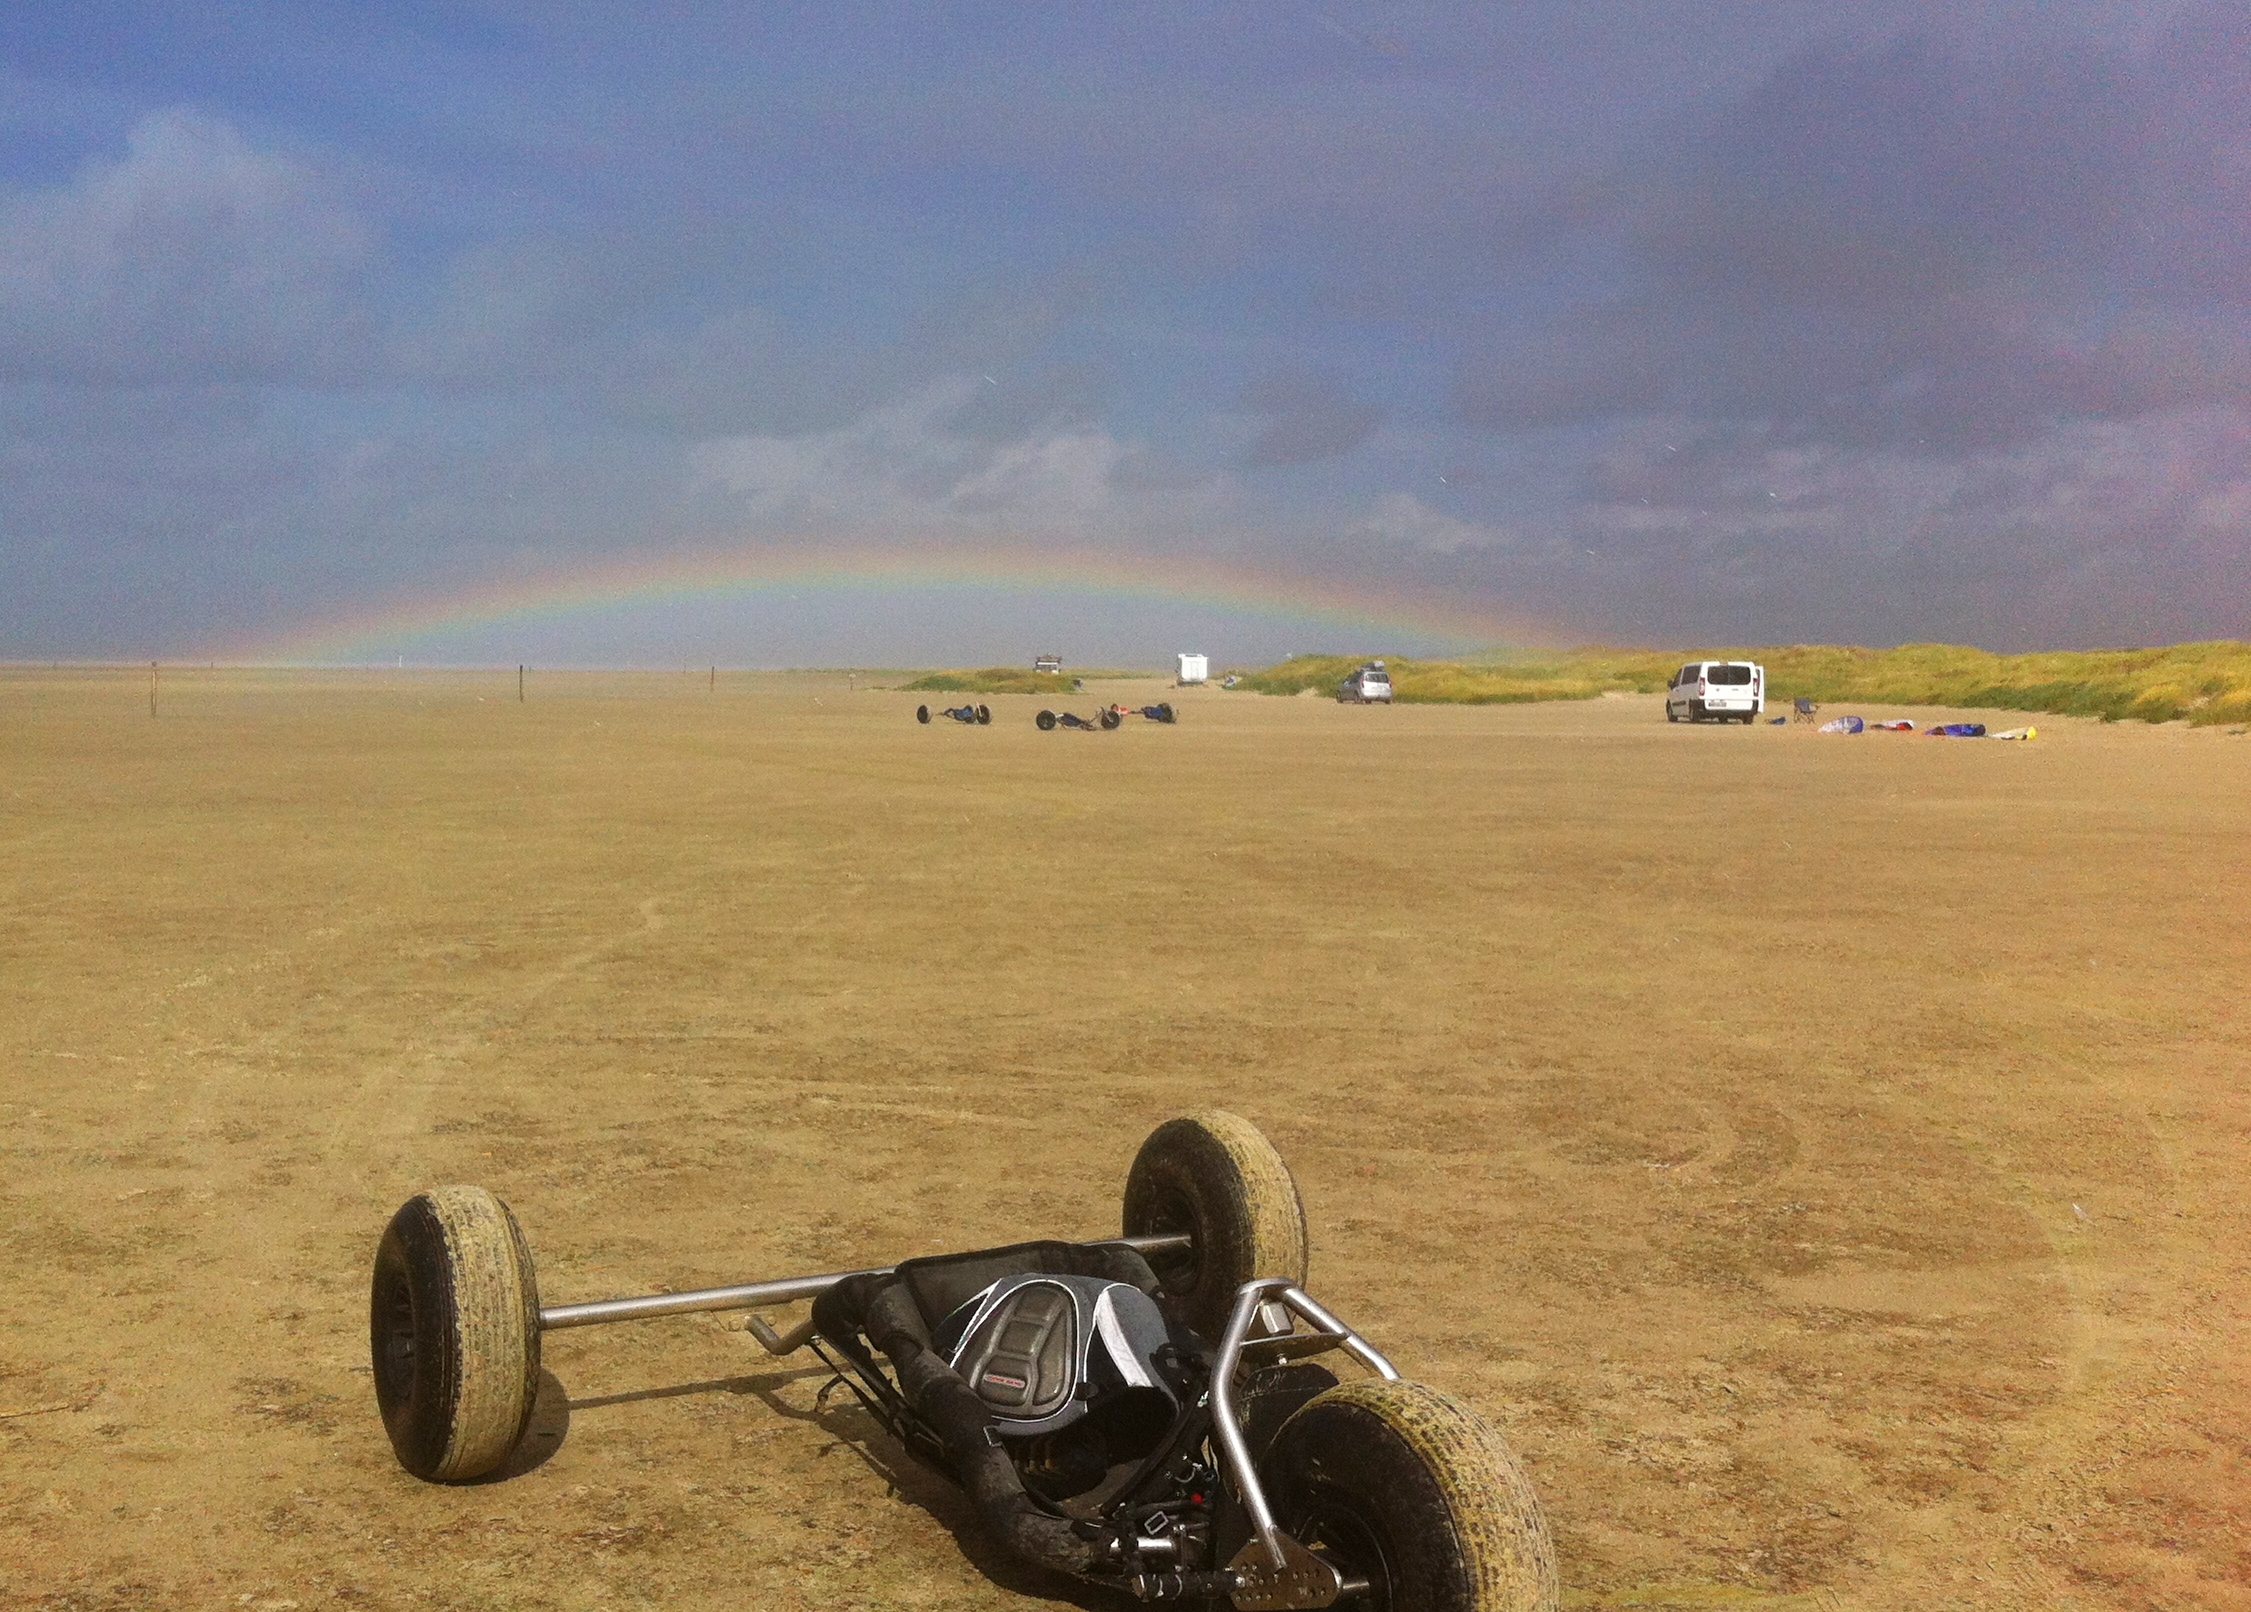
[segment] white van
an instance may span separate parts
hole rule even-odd
[[[1754,722],[1764,709],[1763,667],[1757,663],[1725,661],[1695,661],[1682,666],[1675,674],[1666,696],[1667,721],[1733,718],[1747,724]]]

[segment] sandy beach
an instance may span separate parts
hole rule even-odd
[[[385,1218],[420,1186],[484,1183],[520,1216],[549,1302],[877,1264],[938,1248],[1115,1232],[1126,1163],[1161,1118],[1212,1105],[1251,1116],[1294,1165],[1312,1223],[1312,1289],[1418,1377],[1464,1397],[1507,1432],[1548,1508],[1572,1608],[2251,1608],[2251,1384],[2247,1379],[2251,737],[1977,712],[2032,744],[1665,724],[1655,696],[1533,706],[1372,708],[1119,682],[1074,702],[1174,700],[1179,724],[1040,733],[1034,697],[990,697],[991,727],[914,723],[915,696],[832,674],[559,674],[464,674],[166,671],[153,719],[146,671],[0,669],[0,1602],[36,1609],[980,1608],[1114,1604],[1013,1566],[815,1370],[772,1361],[724,1315],[552,1334],[532,1442],[504,1480],[436,1488],[398,1470],[375,1417],[366,1356],[366,1269]]]

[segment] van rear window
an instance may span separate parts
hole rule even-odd
[[[1724,664],[1716,663],[1707,668],[1706,679],[1709,683],[1720,685],[1749,685],[1752,681],[1752,667],[1746,664]]]

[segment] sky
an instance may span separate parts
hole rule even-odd
[[[1074,664],[1159,664],[1179,649],[1247,665],[1302,651],[1436,653],[1499,644],[1973,643],[2000,650],[2251,637],[2251,8],[2202,0],[1483,0],[1470,4],[1225,3],[415,4],[26,2],[0,10],[0,659],[198,658],[636,665],[964,664],[1059,652]]]

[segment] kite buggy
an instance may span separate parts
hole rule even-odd
[[[1042,731],[1051,731],[1059,727],[1088,731],[1109,731],[1117,729],[1128,715],[1137,715],[1154,722],[1169,724],[1176,722],[1178,714],[1168,702],[1139,707],[1132,707],[1116,704],[1103,707],[1094,718],[1085,718],[1070,712],[1040,711],[1034,721]]]
[[[965,1490],[984,1525],[1014,1556],[1143,1601],[1189,1601],[1246,1612],[1339,1606],[1369,1612],[1552,1612],[1558,1600],[1552,1545],[1532,1488],[1499,1436],[1458,1400],[1403,1378],[1375,1346],[1307,1293],[1305,1216],[1291,1173],[1265,1137],[1244,1118],[1209,1110],[1163,1123],[1143,1143],[1125,1180],[1121,1237],[1090,1242],[1046,1240],[906,1260],[889,1267],[575,1304],[543,1305],[528,1244],[507,1206],[482,1187],[439,1187],[414,1196],[395,1213],[377,1248],[370,1300],[377,1406],[400,1464],[424,1480],[463,1483],[502,1468],[531,1422],[543,1331],[692,1312],[769,1308],[810,1300],[810,1315],[782,1331],[753,1314],[749,1330],[772,1355],[812,1350],[890,1438]],[[1317,1360],[1328,1355],[1360,1368],[1346,1383]]]
[[[965,724],[978,725],[989,725],[992,719],[989,707],[980,704],[941,709],[937,714]],[[928,705],[917,705],[916,716],[918,723],[926,725],[932,721],[934,715]]]

